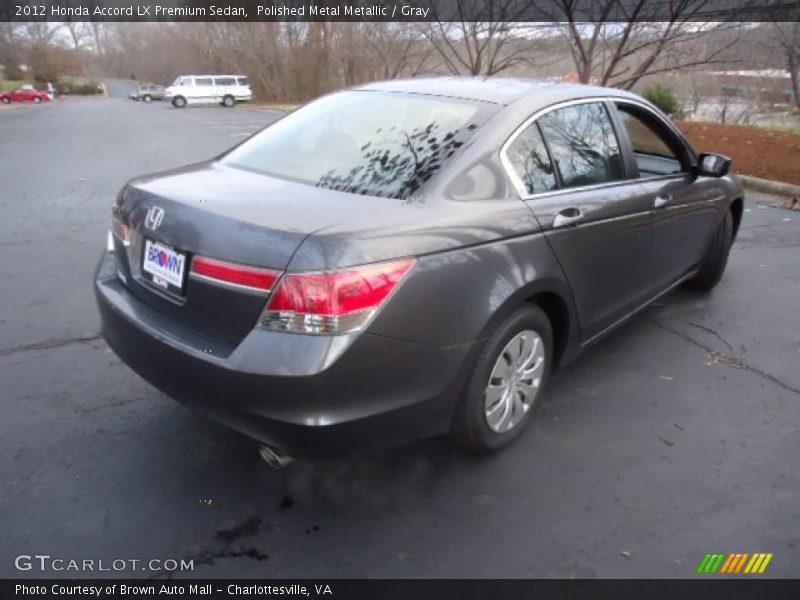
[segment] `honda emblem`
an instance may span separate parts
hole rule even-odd
[[[145,225],[148,229],[152,230],[156,230],[161,224],[163,220],[164,216],[164,210],[160,207],[156,206],[152,206],[148,211],[145,218]]]

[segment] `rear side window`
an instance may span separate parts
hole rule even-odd
[[[537,124],[533,123],[524,130],[507,148],[506,155],[515,172],[523,183],[528,194],[540,193],[556,189],[557,185],[556,176],[540,131]]]
[[[238,85],[243,86],[248,86],[250,85],[249,80],[247,77],[238,77],[237,80]]]
[[[212,79],[210,78],[197,78],[195,81],[196,86],[211,86],[212,84]]]
[[[558,109],[546,114],[538,119],[538,123],[549,146],[552,160],[560,176],[562,188],[582,187],[616,181],[624,178],[619,147],[610,118],[604,105],[600,103],[585,103]]]
[[[235,85],[235,79],[233,78],[215,78],[215,85],[220,86],[230,86]]]
[[[366,92],[341,92],[324,97],[290,114],[234,149],[223,159],[224,163],[319,187],[358,194],[407,199],[437,172],[497,107],[491,104],[413,94]]]
[[[682,172],[681,155],[681,143],[661,124],[642,110],[622,104],[618,104],[617,109],[631,142],[640,177],[656,177]]]

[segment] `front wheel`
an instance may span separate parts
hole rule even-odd
[[[519,308],[497,327],[486,343],[475,365],[464,396],[456,408],[450,434],[457,443],[470,450],[485,453],[496,451],[511,443],[521,432],[527,423],[545,385],[552,363],[553,336],[551,324],[546,314],[537,306],[529,305]]]
[[[39,97],[34,97],[33,100],[33,102],[37,104],[41,102],[41,98]]]
[[[2,101],[5,104],[9,104],[11,103],[11,99],[8,97],[4,97],[3,96]]]
[[[176,96],[172,101],[173,106],[177,108],[183,108],[186,106],[187,102],[185,98],[181,96]]]
[[[143,98],[144,102],[149,103],[150,103],[152,98],[151,97],[150,95],[145,95]]]
[[[705,255],[701,261],[699,270],[693,278],[687,281],[687,285],[697,290],[708,291],[714,288],[720,280],[725,270],[729,253],[733,240],[733,216],[729,209],[717,229]]]

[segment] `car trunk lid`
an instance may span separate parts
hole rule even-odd
[[[206,257],[218,262],[214,266],[227,263],[278,275],[285,270],[296,249],[310,233],[334,221],[333,213],[309,207],[313,196],[330,192],[212,163],[207,163],[137,180],[128,185],[118,201],[114,214],[128,227],[129,245],[119,255],[119,270],[127,286],[141,300],[187,328],[231,347],[237,345],[254,326],[266,303],[268,291],[253,286],[215,280],[215,272],[193,273],[196,258]]]

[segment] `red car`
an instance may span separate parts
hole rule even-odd
[[[50,100],[49,93],[32,89],[23,88],[7,92],[0,92],[0,101],[6,104],[13,102],[19,102],[30,101],[36,103]]]

